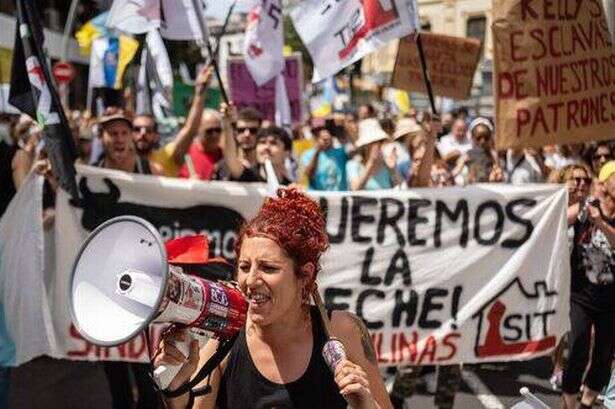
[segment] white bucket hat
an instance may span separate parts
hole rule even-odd
[[[419,133],[423,131],[423,129],[414,119],[410,118],[402,118],[398,120],[393,137],[393,139],[396,140],[406,135],[411,134]]]
[[[376,142],[388,140],[389,138],[388,134],[383,130],[380,124],[377,119],[373,118],[370,118],[362,120],[358,123],[358,138],[354,145],[359,148],[370,144]]]

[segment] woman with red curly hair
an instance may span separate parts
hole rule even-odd
[[[249,303],[246,325],[219,369],[212,373],[209,380],[213,392],[195,399],[194,407],[200,409],[217,407],[221,409],[270,408],[344,408],[368,409],[392,407],[378,370],[375,356],[369,335],[362,321],[351,313],[335,311],[330,315],[330,333],[344,343],[347,358],[336,364],[334,374],[330,371],[321,354],[327,338],[317,308],[310,304],[310,296],[316,289],[316,277],[320,270],[320,258],[329,245],[323,216],[318,204],[295,189],[280,189],[277,198],[267,199],[257,215],[241,229],[236,246],[238,264],[237,281]],[[210,341],[199,353],[197,344],[193,342],[190,355],[187,359],[165,339],[154,365],[185,363],[169,387],[172,391],[186,382],[201,364],[215,351],[216,346]],[[185,409],[190,403],[190,397],[186,394],[167,401],[169,407]],[[182,334],[175,334],[175,339],[183,339]]]

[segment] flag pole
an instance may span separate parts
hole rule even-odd
[[[416,42],[423,75],[431,107],[432,113],[435,116],[439,116],[435,105],[435,101],[431,82],[428,70],[427,69],[425,56],[422,41],[420,34],[417,31],[416,38]]]
[[[61,46],[61,52],[60,61],[68,62],[68,52],[69,40],[74,24],[77,10],[78,0],[72,0],[70,5],[66,23],[64,29]],[[69,109],[68,105],[69,89],[68,84],[63,83],[58,85],[60,96],[61,102],[65,109]]]
[[[223,101],[228,105],[229,101],[227,94],[222,81],[216,56],[210,42],[209,37],[208,30],[202,10],[200,0],[192,0],[192,3],[201,33],[202,39],[201,51],[204,53],[203,46],[205,46],[209,54],[211,62],[214,68],[214,72],[218,81]],[[229,16],[232,9],[232,7],[229,11]]]

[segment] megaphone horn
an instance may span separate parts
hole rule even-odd
[[[180,266],[171,264],[161,237],[155,227],[143,219],[132,216],[120,216],[103,223],[91,233],[81,247],[74,264],[70,281],[70,311],[76,328],[88,341],[101,346],[114,346],[125,342],[137,335],[152,322],[178,323],[194,328],[199,333],[224,340],[233,337],[245,324],[247,312],[247,303],[239,290],[231,286],[186,274]],[[159,386],[165,389],[180,368],[160,368],[155,372]],[[187,356],[190,340],[176,346]],[[204,243],[203,262],[207,261],[206,238],[199,238]],[[186,239],[194,252],[194,239]],[[181,265],[185,265],[185,258],[178,257]],[[169,246],[175,254],[178,246]]]

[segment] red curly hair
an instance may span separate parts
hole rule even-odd
[[[328,248],[329,244],[324,217],[318,204],[303,193],[294,188],[284,188],[278,190],[276,198],[270,198],[266,199],[258,214],[241,228],[235,246],[236,255],[238,260],[244,237],[264,236],[273,240],[284,249],[289,256],[294,260],[297,274],[301,274],[299,269],[308,263],[313,263],[315,276],[320,270],[320,257]]]

